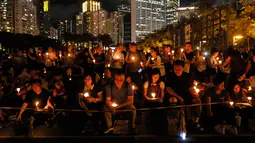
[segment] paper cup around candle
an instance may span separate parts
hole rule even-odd
[[[151,93],[151,97],[154,98],[156,97],[156,93]]]
[[[252,89],[251,85],[250,87],[249,85],[248,90],[251,91]]]
[[[47,51],[46,55],[48,56],[49,54]]]
[[[172,53],[168,52],[168,56],[169,55]]]
[[[36,105],[37,109],[38,108],[39,102],[37,100]]]
[[[69,80],[71,81],[72,79],[70,76]]]
[[[247,97],[247,98],[250,102],[252,99],[252,97]]]
[[[72,56],[70,55],[72,54],[68,54],[68,57]]]
[[[132,60],[135,60],[135,57],[132,57]]]
[[[184,49],[181,49],[181,52],[184,52]]]
[[[222,64],[222,61],[220,59],[219,64]]]
[[[132,84],[132,89],[135,90],[135,86],[133,85]]]
[[[172,50],[172,54],[176,53],[174,52],[176,51]]]
[[[229,102],[232,107],[234,104],[234,102],[232,101],[230,102]]]

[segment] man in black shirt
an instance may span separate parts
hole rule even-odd
[[[54,108],[50,102],[49,100],[50,94],[47,90],[42,88],[41,85],[41,81],[39,80],[34,80],[32,83],[32,90],[27,93],[26,97],[19,113],[17,119],[18,120],[24,119],[26,123],[27,120],[28,122],[28,118],[35,115],[37,116],[34,118],[37,119],[36,117],[41,117],[39,118],[41,121],[45,121],[48,119],[46,115],[41,113],[46,113],[40,111],[46,110],[50,109],[48,108],[54,109]],[[31,110],[25,111],[26,108],[33,108],[36,110]],[[26,114],[23,114],[24,113]]]
[[[166,90],[172,97],[170,98],[174,98],[176,99],[182,104],[201,104],[201,101],[198,93],[194,90],[193,85],[192,79],[188,73],[183,72],[184,68],[184,61],[178,60],[177,59],[174,63],[174,72],[168,76],[168,81]],[[195,127],[200,129],[200,125],[198,124],[200,115],[201,114],[202,106],[196,106],[194,107],[188,108],[188,118],[194,123]]]

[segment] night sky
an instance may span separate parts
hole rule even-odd
[[[81,8],[82,2],[85,0],[51,0],[51,12],[53,20],[61,20],[72,19],[72,17],[75,13],[80,12],[81,12]],[[102,7],[108,11],[111,11],[116,10],[118,4],[119,5],[121,2],[121,0],[100,0],[102,4]],[[198,0],[181,0],[181,5],[185,5],[188,3],[193,2]],[[123,0],[126,1],[128,0]]]

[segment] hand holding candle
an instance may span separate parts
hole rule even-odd
[[[184,51],[183,47],[181,50],[181,53],[185,52]]]
[[[222,64],[222,62],[223,61],[219,60],[219,64]]]
[[[156,93],[151,93],[152,100],[153,99],[157,98],[156,97]]]
[[[247,97],[247,98],[250,102],[252,99],[252,97]]]
[[[248,88],[248,91],[252,91],[252,87],[250,85]]]
[[[115,108],[118,106],[116,103],[113,103],[111,106]]]
[[[89,93],[87,92],[85,92],[84,95],[85,98],[89,97]]]

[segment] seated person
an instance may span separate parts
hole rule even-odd
[[[133,104],[134,100],[134,94],[132,89],[132,85],[126,82],[125,81],[125,76],[124,72],[123,72],[117,71],[119,72],[116,72],[114,77],[114,81],[107,85],[106,88],[106,106],[105,108],[106,112],[104,113],[105,115],[107,127],[107,129],[105,132],[106,134],[112,131],[113,131],[112,115],[114,115],[117,109],[128,109],[132,110],[132,118],[129,122],[129,128],[131,133],[134,133],[135,131],[136,108],[135,107]]]
[[[66,95],[64,85],[62,81],[60,80],[59,80],[55,82],[55,89],[53,90],[53,94],[50,98],[50,99],[53,104],[55,108],[63,108],[65,103],[66,97]]]
[[[151,73],[151,77],[148,82],[147,80],[144,84],[144,90],[145,106],[148,107],[156,107],[160,106],[163,101],[164,97],[164,92],[165,86],[164,82],[163,82],[159,80],[160,76],[160,74],[157,69],[152,69]]]
[[[110,83],[111,83],[113,79],[112,74],[109,68],[105,68],[104,72],[103,77],[101,80],[101,85],[104,87]]]
[[[85,75],[84,82],[85,86],[84,84],[83,94],[82,92],[79,96],[79,103],[82,108],[87,111],[90,110],[101,110],[103,106],[102,101],[103,98],[102,93],[102,89],[95,85],[95,80],[92,78],[94,77],[93,74],[87,74],[89,75]],[[85,120],[87,121],[89,120],[94,122],[95,126],[95,132],[99,131],[98,130],[98,124],[102,117],[102,113],[95,113],[87,112],[87,115]]]
[[[229,92],[224,89],[224,83],[225,77],[220,75],[217,75],[214,80],[214,86],[207,89],[204,94],[205,98],[205,102],[209,104],[217,102],[226,102],[226,104],[218,104],[208,105],[207,111],[207,115],[208,117],[212,117],[214,126],[216,125],[223,124],[224,120],[228,122],[226,123],[233,124],[233,119],[234,119],[233,115],[230,111],[230,104],[228,103],[230,100]]]
[[[45,110],[51,111],[50,110],[50,109],[54,109],[53,105],[51,104],[49,100],[50,98],[50,92],[46,90],[41,87],[41,80],[36,80],[32,81],[32,90],[26,93],[26,96],[23,104],[17,117],[17,120],[24,120],[25,123],[28,123],[30,117],[33,116],[37,122],[38,119],[38,123],[45,123],[49,117],[48,114],[43,114],[47,112],[39,112]],[[29,110],[25,111],[27,107],[30,108],[35,108],[35,110]]]
[[[184,61],[178,60],[177,59],[174,63],[174,72],[172,73],[167,77],[168,81],[166,89],[167,93],[172,96],[169,100],[171,104],[172,103],[177,103],[177,102],[181,104],[201,104],[201,99],[200,101],[199,93],[196,92],[193,87],[193,81],[191,80],[191,76],[187,73],[183,71],[184,69]],[[202,110],[202,106],[196,106],[187,108],[188,110],[188,119],[190,120],[190,124],[194,124],[192,125],[197,129],[202,130],[202,129],[199,124],[199,118]]]
[[[231,93],[231,97],[230,95],[231,101],[235,102],[233,108],[234,106],[235,115],[240,116],[241,116],[242,121],[246,127],[247,129],[248,123],[248,118],[249,120],[252,116],[253,111],[252,110],[252,103],[248,98],[246,94],[241,88],[239,84],[235,84],[235,85],[232,92]],[[241,121],[237,121],[236,120],[237,126],[240,126]]]

